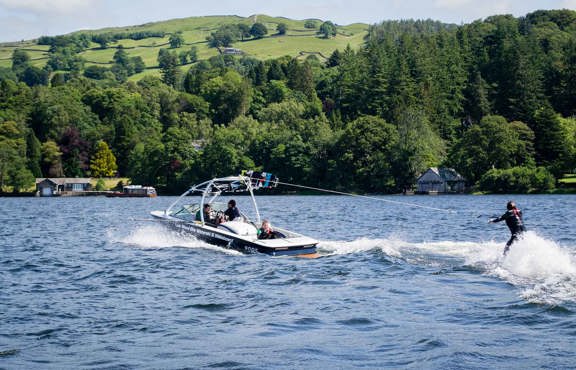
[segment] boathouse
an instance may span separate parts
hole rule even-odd
[[[91,190],[91,178],[36,178],[36,188],[38,196],[74,195],[74,193],[79,193]]]
[[[416,192],[420,194],[449,193],[463,193],[465,190],[466,179],[453,169],[449,168],[441,168],[431,167],[420,176],[417,181],[417,188]]]

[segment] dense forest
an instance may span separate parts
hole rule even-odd
[[[84,68],[76,54],[80,37],[41,38],[39,42],[52,42],[50,62],[43,68],[33,67],[25,51],[14,50],[11,68],[0,68],[0,185],[4,191],[23,191],[33,185],[35,177],[127,176],[135,183],[157,186],[163,193],[177,193],[198,180],[237,173],[244,169],[261,169],[277,174],[283,181],[327,188],[380,193],[391,193],[413,188],[418,175],[431,166],[450,166],[465,176],[471,188],[495,192],[549,191],[564,173],[573,173],[576,165],[576,12],[565,10],[536,11],[521,18],[502,14],[459,26],[430,21],[388,21],[370,26],[363,48],[337,50],[324,61],[313,55],[304,60],[288,57],[261,61],[247,56],[222,55],[181,65],[179,57],[168,48],[158,54],[161,78],[148,76],[136,81],[127,81],[126,76],[145,66],[118,47],[112,67]]]

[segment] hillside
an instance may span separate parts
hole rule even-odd
[[[355,24],[337,27],[337,36],[330,39],[321,38],[316,34],[323,21],[315,20],[317,27],[313,29],[304,27],[307,20],[293,20],[285,18],[262,15],[254,15],[249,17],[229,16],[211,16],[182,18],[133,26],[79,31],[72,34],[89,34],[87,35],[127,32],[165,32],[165,37],[150,37],[139,40],[123,39],[110,43],[107,49],[102,49],[99,44],[93,43],[79,54],[85,61],[85,68],[92,65],[111,66],[113,55],[121,44],[130,57],[141,57],[146,66],[146,70],[131,77],[131,79],[138,79],[147,74],[159,74],[157,57],[160,49],[169,47],[169,36],[176,32],[182,32],[184,43],[180,48],[172,49],[178,53],[190,50],[191,46],[196,46],[199,60],[207,59],[218,54],[218,50],[209,46],[205,38],[223,25],[243,23],[249,26],[256,22],[264,23],[269,32],[264,38],[236,42],[233,46],[241,50],[248,56],[263,60],[277,58],[282,56],[303,57],[315,53],[320,59],[327,58],[335,49],[344,49],[348,44],[353,48],[359,47],[367,33],[368,24]],[[48,59],[48,45],[37,45],[35,39],[22,42],[0,44],[0,67],[11,67],[13,50],[20,49],[26,51],[30,56],[32,64],[37,67],[44,67]],[[287,27],[286,35],[276,35],[276,29],[279,23],[284,23]]]

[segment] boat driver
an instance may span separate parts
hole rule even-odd
[[[231,199],[228,203],[228,207],[224,214],[227,218],[228,221],[232,221],[235,219],[240,217],[240,213],[237,207],[236,208],[236,203],[234,199]]]
[[[213,217],[211,217],[212,211],[211,205],[209,204],[204,204],[203,211],[204,217],[204,221],[205,223],[209,223],[216,224],[216,219]],[[198,210],[195,216],[196,221],[202,221],[201,217],[200,210]]]

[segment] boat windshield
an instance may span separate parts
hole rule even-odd
[[[199,204],[191,204],[189,205],[183,205],[182,208],[175,212],[172,216],[178,218],[185,220],[192,221],[194,221],[196,213],[198,212],[200,208]]]
[[[193,204],[188,204],[184,205],[178,210],[172,214],[172,216],[180,219],[188,221],[192,221],[196,220],[196,215],[200,209],[200,204],[195,203]],[[220,212],[224,212],[227,208],[227,204],[219,202],[210,203],[212,211],[215,214]]]

